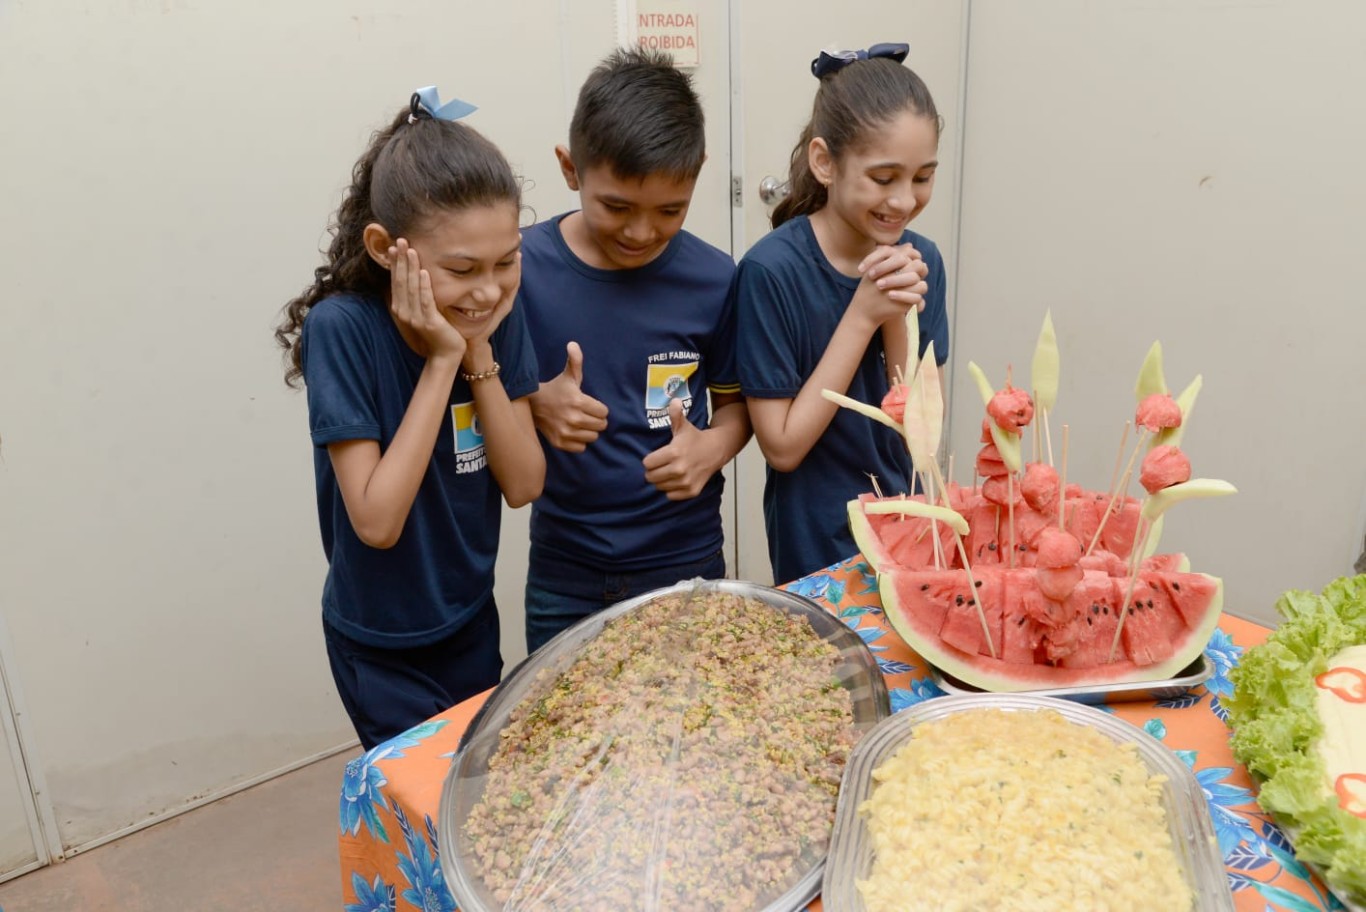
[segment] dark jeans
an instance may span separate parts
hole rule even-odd
[[[498,611],[493,597],[465,626],[443,640],[420,647],[389,649],[360,644],[323,622],[328,657],[340,698],[366,751],[468,698],[500,683],[502,665]]]
[[[528,654],[533,652],[561,632],[586,617],[613,604],[647,592],[693,578],[718,579],[725,577],[725,554],[720,550],[697,562],[626,572],[607,572],[560,558],[547,556],[533,547],[525,597],[526,637]]]

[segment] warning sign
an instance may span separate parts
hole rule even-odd
[[[682,67],[697,67],[700,63],[700,30],[698,24],[698,16],[692,4],[657,2],[640,2],[637,7],[637,42],[642,49],[661,51],[672,55],[675,65]]]

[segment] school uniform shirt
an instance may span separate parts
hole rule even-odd
[[[517,306],[524,309],[540,367],[541,381],[550,381],[565,369],[567,342],[577,341],[583,350],[583,392],[609,407],[608,428],[582,453],[566,453],[546,443],[547,475],[543,495],[534,505],[531,520],[532,554],[544,553],[612,573],[695,562],[718,552],[723,544],[720,505],[724,481],[718,471],[695,498],[673,502],[644,478],[643,458],[672,441],[668,401],[679,397],[689,421],[701,430],[709,424],[708,388],[721,392],[739,390],[734,361],[734,319],[726,295],[735,266],[730,256],[683,230],[652,262],[632,270],[603,270],[584,263],[570,249],[559,228],[563,215],[523,231],[522,279]]]
[[[338,293],[321,301],[307,313],[302,332],[302,357],[314,458],[317,503],[323,547],[329,563],[322,601],[324,621],[354,640],[376,647],[403,648],[425,645],[452,635],[484,605],[491,596],[501,513],[501,492],[489,468],[471,386],[457,375],[427,469],[396,545],[386,550],[364,545],[351,525],[326,446],[344,440],[376,440],[386,452],[407,410],[426,361],[404,342],[382,299]],[[501,366],[500,378],[510,400],[526,396],[537,388],[536,365],[521,313],[515,307],[489,337],[494,356]]]
[[[794,399],[815,368],[861,281],[838,273],[821,250],[808,217],[802,215],[785,222],[756,243],[740,262],[732,290],[738,321],[738,360],[742,391],[747,398]],[[768,466],[764,495],[765,520],[774,579],[780,583],[798,578],[858,553],[847,524],[847,501],[872,490],[871,474],[886,495],[913,491],[911,463],[902,437],[889,427],[840,407],[830,425],[794,472],[779,472]],[[907,229],[901,242],[913,244],[928,265],[926,305],[919,317],[920,355],[933,339],[937,363],[947,361],[949,340],[944,264],[936,244]],[[875,333],[845,394],[877,407],[889,390],[881,333]]]

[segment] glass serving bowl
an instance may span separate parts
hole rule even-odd
[[[1165,746],[1140,729],[1092,707],[1066,699],[1022,694],[988,694],[937,698],[913,705],[884,721],[858,743],[846,766],[824,875],[822,895],[825,908],[845,912],[862,912],[866,907],[856,881],[869,878],[875,856],[866,821],[857,809],[874,793],[873,771],[910,740],[917,726],[954,715],[991,709],[1021,712],[1054,711],[1071,723],[1087,726],[1120,743],[1134,743],[1138,756],[1152,774],[1165,777],[1160,797],[1178,863],[1193,895],[1193,908],[1199,912],[1234,912],[1234,903],[1208,808],[1200,785],[1191,770]]]
[[[518,705],[563,672],[590,651],[605,625],[661,598],[673,596],[692,598],[712,592],[751,598],[768,610],[806,618],[814,632],[838,651],[833,680],[849,693],[856,739],[863,737],[890,713],[888,692],[877,662],[860,636],[815,602],[789,592],[742,581],[693,581],[654,591],[607,608],[564,631],[515,668],[488,699],[467,730],[444,783],[439,812],[439,853],[446,882],[464,912],[540,907],[533,903],[499,902],[477,872],[472,839],[466,825],[489,784],[489,764],[502,743],[501,734]],[[664,878],[658,827],[677,838],[687,838],[687,820],[685,800],[673,801],[667,781],[648,797],[660,823],[653,833],[629,831],[615,843],[641,854],[642,885],[651,886],[650,877]],[[826,852],[802,849],[797,866],[782,882],[789,885],[777,896],[764,896],[755,908],[770,912],[803,909],[819,890]],[[583,800],[587,785],[566,782],[564,804],[554,812],[594,815],[594,820],[562,832],[579,833],[612,831],[613,824],[601,806]],[[707,899],[674,893],[656,902],[643,902],[644,909],[706,906]],[[559,871],[556,878],[578,877],[581,898],[593,895],[593,873]],[[767,847],[761,839],[745,850],[744,868],[760,863]],[[609,738],[598,738],[584,748],[610,763]],[[750,786],[770,784],[762,769],[750,776]],[[554,857],[555,845],[537,846],[543,857]],[[686,885],[703,890],[705,883]]]

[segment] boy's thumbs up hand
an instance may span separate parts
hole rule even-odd
[[[583,356],[581,348],[577,342],[571,341],[566,345],[567,355],[566,365],[563,375],[570,379],[575,385],[581,387],[583,378]]]
[[[554,447],[567,452],[583,452],[607,427],[608,410],[606,405],[583,392],[583,354],[578,342],[570,341],[566,347],[567,355],[565,369],[552,380],[540,384],[538,391],[529,397],[535,425],[544,438]]]
[[[682,406],[682,402],[679,399],[673,398],[669,400],[668,409],[671,420],[671,426],[672,434],[675,439],[683,432],[685,428],[690,428],[696,430],[688,421]]]
[[[646,480],[665,493],[669,500],[684,500],[697,496],[715,471],[715,457],[710,451],[709,434],[690,424],[680,399],[671,399],[668,406],[671,423],[671,440],[669,444],[648,454],[643,461]]]

